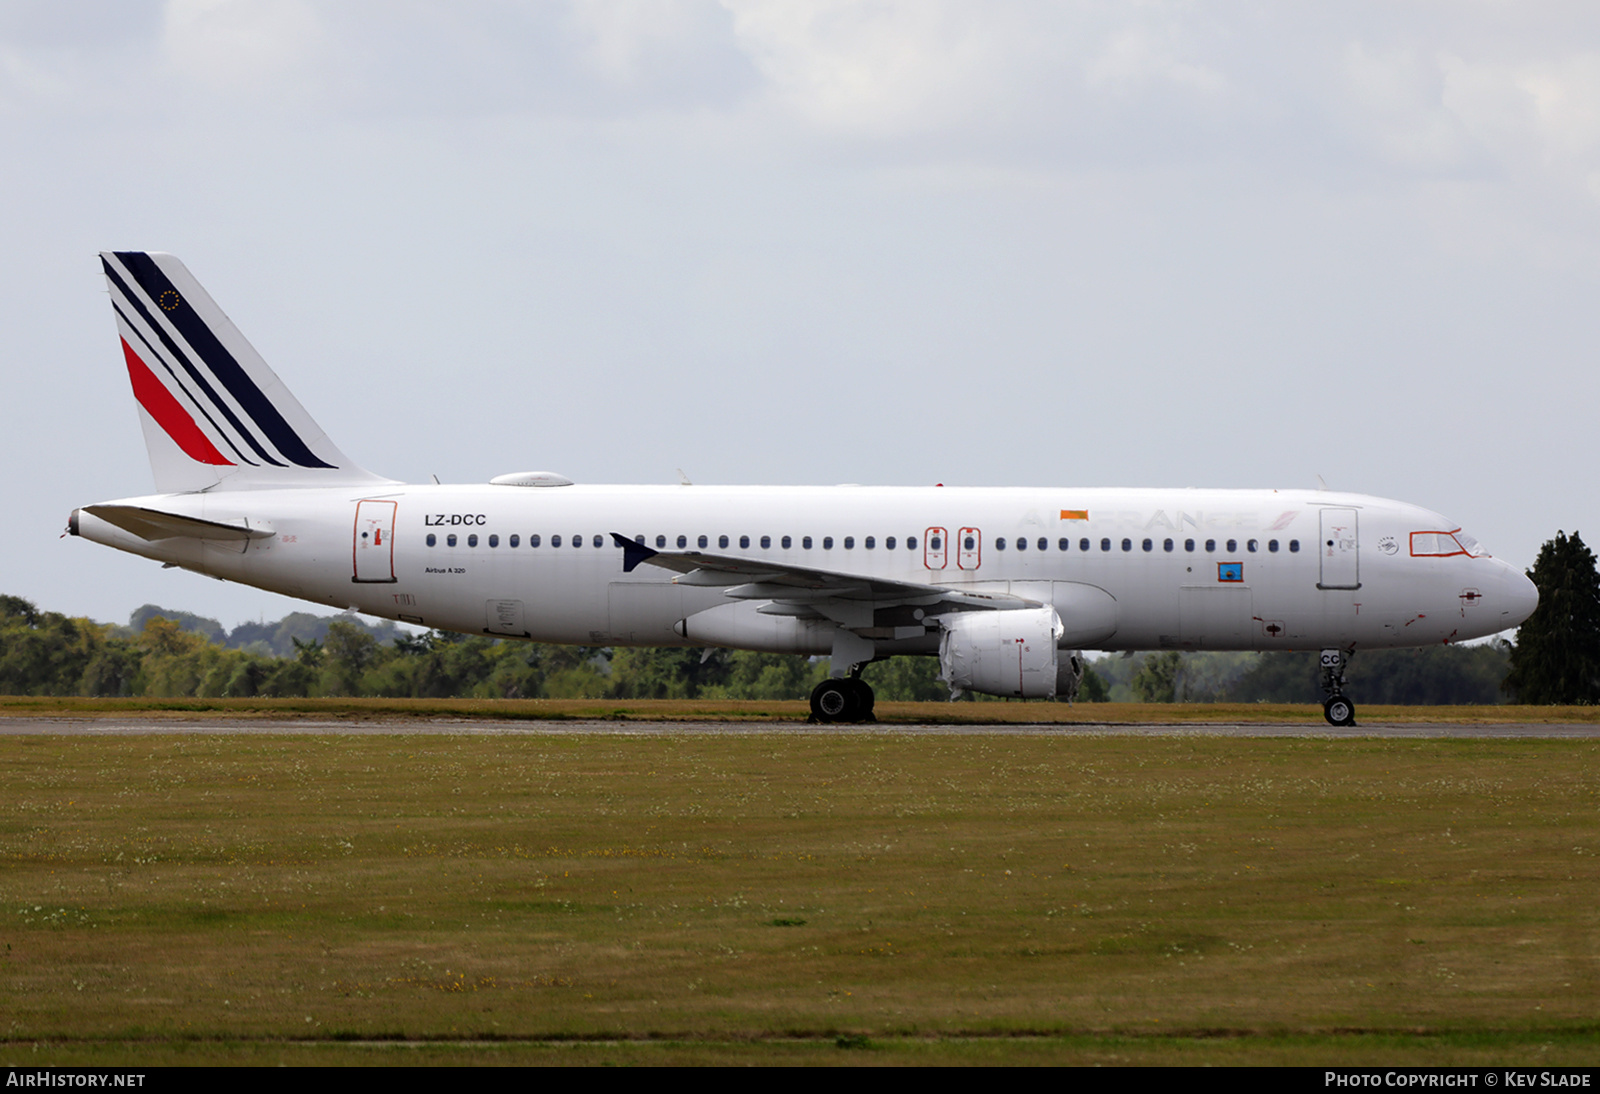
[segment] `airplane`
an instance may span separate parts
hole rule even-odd
[[[1439,514],[1394,500],[1323,490],[582,485],[551,471],[514,472],[469,485],[407,484],[362,470],[331,441],[177,257],[133,251],[100,254],[158,493],[73,509],[68,533],[163,563],[319,603],[441,630],[550,643],[731,648],[831,658],[830,675],[809,697],[815,722],[870,721],[875,697],[860,673],[867,664],[898,655],[936,656],[950,690],[1038,700],[1076,693],[1084,650],[1320,650],[1325,719],[1337,727],[1356,722],[1344,671],[1355,650],[1455,643],[1516,627],[1533,612],[1539,596],[1530,580]]]

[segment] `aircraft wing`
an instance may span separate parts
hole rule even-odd
[[[922,608],[927,615],[966,610],[1015,610],[1041,607],[1039,602],[1008,594],[959,590],[942,586],[810,568],[764,560],[689,551],[657,551],[613,531],[613,540],[624,552],[624,572],[631,572],[642,563],[676,572],[675,584],[722,588],[724,595],[737,600],[761,600],[773,602],[761,610],[767,614],[792,615],[824,615],[849,627],[871,626],[873,610],[898,606]]]

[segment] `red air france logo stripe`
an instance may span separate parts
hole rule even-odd
[[[134,393],[138,402],[191,459],[211,465],[233,466],[232,462],[223,456],[200,429],[193,419],[137,355],[124,338],[122,344]]]

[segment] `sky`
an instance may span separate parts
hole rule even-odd
[[[59,536],[72,507],[154,490],[96,252],[161,249],[180,256],[338,445],[364,467],[398,479],[474,482],[533,468],[601,482],[809,483],[1312,488],[1318,483],[1432,507],[1523,568],[1557,529],[1594,535],[1600,328],[1600,6],[1593,3],[1351,0],[1337,4],[899,0],[340,0],[6,0],[0,7],[0,218],[12,260],[0,267],[0,454],[6,463],[0,590],[73,615],[117,622],[148,601],[238,624],[304,606]]]

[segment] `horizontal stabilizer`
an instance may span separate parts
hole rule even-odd
[[[221,541],[238,541],[271,538],[275,533],[271,528],[209,521],[141,507],[120,505],[91,505],[82,510],[146,541],[153,541],[176,538],[190,538]]]

